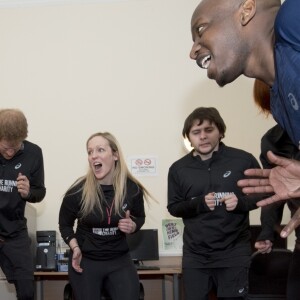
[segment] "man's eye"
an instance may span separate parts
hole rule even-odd
[[[199,26],[198,28],[198,32],[199,36],[201,36],[204,29],[204,26]]]

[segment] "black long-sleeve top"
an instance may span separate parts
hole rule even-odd
[[[200,156],[194,156],[193,151],[176,162],[169,168],[168,183],[168,209],[171,215],[182,218],[184,223],[183,246],[183,267],[195,268],[200,267],[219,267],[248,266],[251,253],[249,223],[249,211],[257,208],[256,202],[261,200],[261,196],[246,196],[237,185],[238,180],[245,178],[244,171],[250,168],[260,168],[259,164],[253,155],[244,151],[226,146],[221,142],[219,150],[214,152],[211,159],[202,161]],[[212,212],[205,203],[205,195],[213,191],[217,200],[231,193],[235,194],[238,199],[237,207],[232,211],[227,211],[224,204],[218,203]]]
[[[267,153],[270,149],[274,153],[281,156],[298,160],[300,160],[300,152],[296,146],[293,143],[285,131],[277,124],[265,133],[261,140],[261,152],[260,159],[263,167],[267,169],[274,167],[267,159]],[[297,199],[290,199],[287,201],[281,201],[262,207],[261,214],[261,220],[262,230],[257,239],[258,241],[263,240],[267,240],[274,241],[274,237],[275,231],[279,231],[278,225],[281,223],[285,204],[287,203],[288,207],[291,212],[292,217],[296,211],[300,206],[300,198]],[[300,227],[295,229],[296,238],[297,238],[296,242],[300,244]]]
[[[80,216],[82,192],[77,192],[83,183],[70,190],[65,196],[61,205],[59,216],[59,229],[62,237],[67,244],[72,238],[76,238],[81,249],[82,255],[95,260],[110,260],[128,252],[129,251],[126,239],[126,235],[118,229],[118,223],[120,219],[125,217],[125,212],[129,209],[132,220],[136,223],[136,231],[141,228],[145,221],[144,200],[143,193],[136,183],[128,179],[127,182],[127,194],[123,203],[121,215],[115,214],[113,208],[111,209],[114,197],[114,189],[112,185],[101,185],[102,190],[106,200],[102,203],[103,217],[100,212],[95,210],[87,216],[83,218]],[[76,219],[77,221],[76,232],[74,229]]]
[[[30,202],[33,203],[42,201],[46,193],[46,189],[44,183],[44,168],[42,151],[40,147],[28,141],[24,141],[21,148],[14,157],[9,160],[5,159],[0,153],[0,236],[7,237],[15,237],[22,231],[27,229],[27,221],[24,215],[25,211],[26,202]],[[30,191],[29,195],[26,199],[22,198],[17,189],[17,178],[19,173],[21,173],[27,177],[30,183]]]

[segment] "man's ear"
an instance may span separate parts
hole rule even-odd
[[[245,0],[241,6],[240,20],[242,25],[243,26],[247,25],[251,20],[254,16],[256,12],[256,0]]]

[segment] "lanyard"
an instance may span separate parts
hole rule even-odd
[[[108,209],[108,207],[106,207],[106,210],[108,218],[108,225],[110,225],[111,221],[112,210],[114,205],[114,198],[111,205]]]

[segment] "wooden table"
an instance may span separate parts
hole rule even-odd
[[[166,300],[165,286],[165,282],[166,276],[171,276],[173,280],[173,300],[180,300],[179,276],[181,275],[182,271],[180,267],[168,266],[163,266],[158,270],[138,270],[138,274],[140,279],[144,279],[148,280],[155,279],[162,279],[163,283],[162,293],[163,295],[163,300]],[[37,271],[39,272],[34,272],[34,276],[36,284],[37,300],[43,300],[44,298],[43,285],[45,280],[68,280],[68,272],[59,272],[51,271],[53,272],[43,271]],[[63,300],[63,295],[62,298]]]

